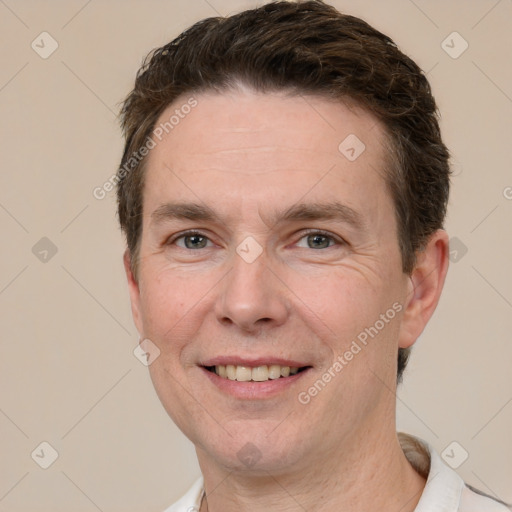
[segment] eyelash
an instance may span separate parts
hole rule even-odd
[[[300,240],[305,237],[312,235],[318,235],[323,236],[333,241],[335,243],[332,245],[346,245],[345,241],[339,237],[334,235],[327,231],[316,229],[310,229],[302,232],[302,236],[298,239]],[[326,248],[332,247],[331,245]]]
[[[199,232],[201,231],[189,230],[191,231],[186,231],[179,234],[174,237],[173,237],[166,242],[166,245],[171,245],[175,244],[176,241],[187,237],[197,236],[206,238],[211,241],[208,236],[207,236],[203,233]]]
[[[297,241],[301,240],[306,237],[312,235],[318,235],[327,237],[335,243],[332,245],[346,245],[345,241],[329,232],[317,229],[310,229],[302,232],[301,236]],[[197,236],[206,238],[211,241],[209,237],[200,231],[191,230],[189,231],[185,231],[170,239],[166,243],[166,245],[173,245],[178,240],[188,237]],[[194,250],[192,249],[184,249],[187,250]],[[332,247],[331,245],[326,248]]]

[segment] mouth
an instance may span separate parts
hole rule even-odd
[[[264,382],[285,379],[298,374],[312,367],[306,366],[301,367],[276,364],[260,365],[258,366],[236,365],[229,364],[225,365],[203,366],[206,370],[216,375],[222,379],[241,382]]]
[[[298,382],[303,380],[305,376],[313,370],[313,366],[306,365],[304,361],[282,358],[266,355],[248,357],[234,356],[221,356],[202,361],[198,366],[207,379],[222,395],[245,401],[257,401],[271,399],[280,397],[287,400],[290,396],[289,392],[296,388]]]

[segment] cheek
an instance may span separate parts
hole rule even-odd
[[[357,327],[361,320],[361,315],[365,312],[360,309],[360,297],[350,291],[356,287],[346,277],[332,274],[323,278],[318,278],[313,281],[305,280],[296,282],[292,288],[297,296],[296,307],[301,311],[300,316],[307,319],[310,326],[319,334],[322,339],[331,340],[330,344],[342,344]]]
[[[170,270],[159,270],[155,271],[147,270],[143,277],[141,289],[141,302],[143,318],[144,336],[155,341],[159,346],[161,351],[176,353],[182,348],[198,328],[197,320],[203,312],[209,291],[212,287],[215,280],[210,277],[181,276],[178,272]]]
[[[375,286],[375,282],[371,283],[360,273],[349,268],[328,268],[314,274],[306,275],[298,273],[293,273],[288,276],[287,281],[295,299],[296,307],[302,311],[301,316],[309,316],[312,322],[322,324],[325,330],[333,335],[339,335],[359,329],[370,319],[374,317],[379,308],[379,304],[384,300],[381,294],[380,286]]]
[[[396,281],[396,276],[386,276],[377,283],[362,272],[347,268],[328,269],[326,273],[318,273],[312,278],[306,278],[298,274],[290,274],[287,281],[293,294],[296,312],[307,327],[320,341],[331,355],[332,361],[350,350],[357,353],[357,357],[348,354],[350,361],[357,359],[360,364],[350,364],[354,369],[360,365],[376,367],[380,364],[388,364],[395,356],[395,341],[398,331],[401,306],[399,290],[390,284]]]

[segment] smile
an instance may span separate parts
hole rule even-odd
[[[296,367],[284,366],[277,364],[272,364],[268,365],[262,365],[254,367],[239,365],[224,365],[208,366],[204,368],[224,379],[241,382],[264,382],[270,380],[275,380],[295,375],[308,367]]]

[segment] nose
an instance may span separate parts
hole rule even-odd
[[[232,268],[222,281],[215,307],[215,313],[218,321],[226,326],[234,325],[246,332],[253,333],[265,328],[277,327],[285,322],[289,314],[289,302],[287,298],[286,287],[275,270],[270,269],[268,260],[263,252],[255,261],[247,262],[235,252]]]

